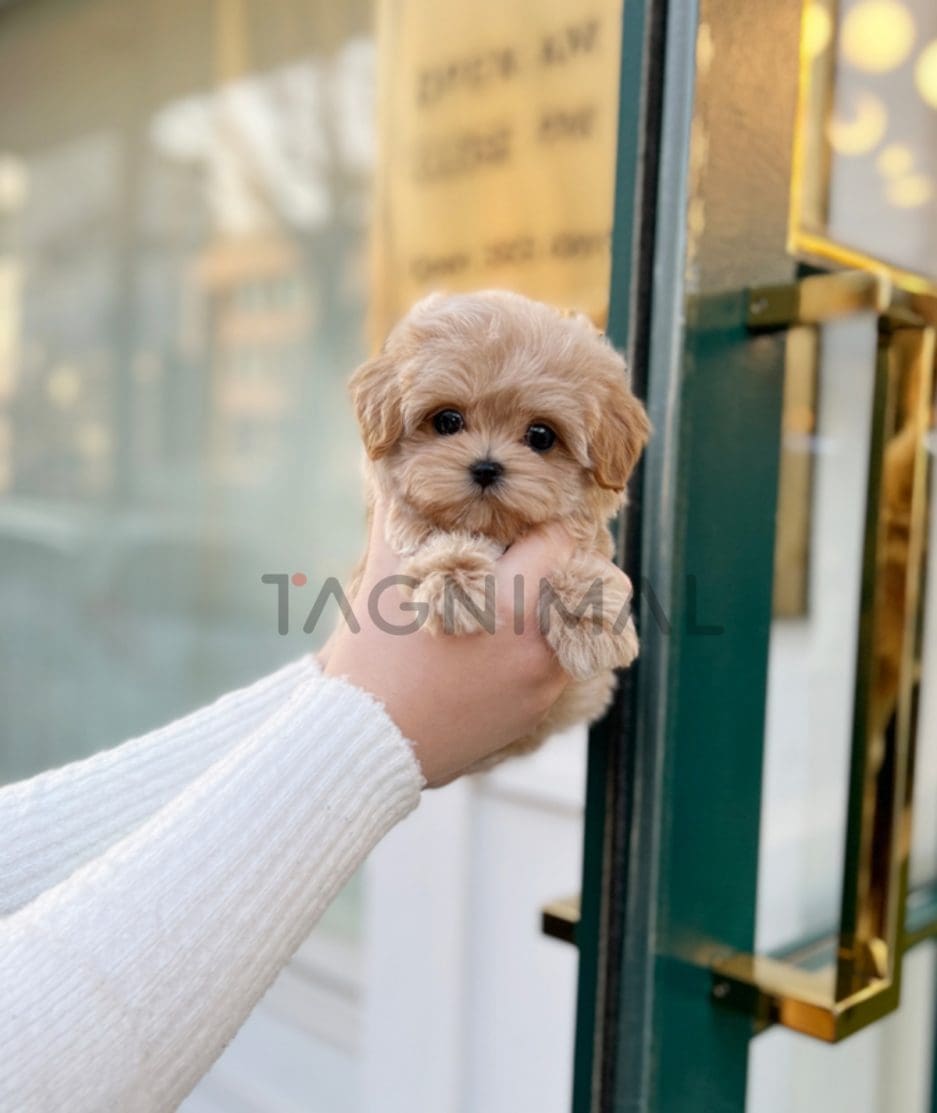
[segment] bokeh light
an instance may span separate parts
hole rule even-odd
[[[830,142],[837,152],[844,155],[859,155],[868,153],[876,147],[885,134],[888,120],[887,112],[884,103],[877,97],[868,92],[859,94],[856,100],[856,109],[852,118],[848,120],[836,115],[829,121],[828,130]]]
[[[922,51],[915,65],[915,81],[919,94],[928,105],[937,108],[937,40],[934,40]]]
[[[886,194],[890,204],[900,208],[915,208],[926,204],[934,195],[934,186],[932,181],[928,176],[921,174],[914,174],[894,180],[888,183]]]
[[[81,376],[76,368],[67,364],[62,364],[53,369],[45,384],[45,392],[50,401],[60,409],[69,409],[76,403],[81,393]]]
[[[876,165],[880,173],[887,178],[896,178],[910,173],[914,163],[914,155],[912,149],[905,144],[897,143],[891,143],[882,149],[876,160]]]
[[[905,5],[895,0],[862,0],[847,12],[842,24],[841,37],[842,51],[847,60],[858,69],[872,73],[883,73],[897,68],[908,56],[914,43],[915,27],[913,17]]]
[[[12,213],[22,207],[27,197],[29,190],[29,180],[27,168],[23,161],[12,154],[0,153],[0,213]]]

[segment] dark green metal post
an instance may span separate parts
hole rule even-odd
[[[634,782],[633,750],[620,741],[633,730],[634,688],[638,665],[621,678],[619,697],[607,716],[591,730],[589,747],[581,920],[577,933],[580,955],[573,1113],[584,1113],[613,1107],[617,1061],[621,931],[620,906],[628,887],[627,873],[613,864],[621,862],[630,807],[627,797]],[[647,353],[650,318],[660,107],[662,88],[663,28],[666,0],[625,0],[622,13],[618,143],[608,333],[615,346],[627,354],[633,388],[640,398],[647,398]],[[618,560],[638,586],[641,581],[641,538],[643,469],[640,465],[632,479],[628,512],[618,531]]]
[[[635,491],[620,554],[638,588],[642,657],[624,678],[617,706],[591,736],[574,1113],[744,1113],[751,1022],[711,1001],[708,962],[717,948],[752,949],[757,872],[763,720],[770,621],[783,355],[779,337],[751,337],[745,329],[746,286],[794,277],[785,239],[799,16],[796,7],[754,10],[718,0],[678,5],[625,0],[619,157],[609,333],[630,356],[637,390],[645,396],[655,429]],[[694,68],[700,58],[720,61],[701,73]],[[707,142],[692,157],[691,140]]]

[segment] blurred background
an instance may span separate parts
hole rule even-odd
[[[301,630],[317,584],[350,571],[365,541],[359,442],[344,384],[368,348],[377,136],[376,13],[368,2],[39,0],[0,5],[0,778],[19,779],[145,732],[320,645],[334,616],[309,635]],[[582,736],[561,742],[535,761],[432,799],[347,889],[186,1108],[190,1113],[444,1109],[461,1093],[476,1109],[563,1108],[570,1086],[576,972],[573,948],[540,936],[540,906],[577,888],[585,755]],[[290,634],[277,634],[276,588],[261,583],[263,573],[299,573],[309,586],[290,589]],[[610,218],[614,101],[605,133],[606,233]]]
[[[162,724],[320,645],[329,627],[302,632],[318,583],[349,571],[364,541],[359,442],[344,387],[350,373],[413,299],[429,287],[509,286],[607,320],[614,206],[621,228],[630,166],[615,168],[633,122],[620,68],[622,5],[615,0],[448,3],[299,0],[19,0],[0,4],[0,783],[77,759]],[[189,1113],[557,1113],[570,1109],[577,1024],[577,949],[541,933],[541,908],[580,889],[586,773],[585,730],[552,740],[539,754],[429,796],[356,876],[184,1108]],[[688,64],[668,79],[687,107],[661,141],[684,147],[660,178],[662,225],[677,238],[670,271],[657,258],[655,297],[676,300],[674,337],[707,298],[766,282],[843,266],[887,273],[925,298],[915,309],[937,325],[932,290],[937,268],[937,15],[930,0],[854,0],[750,6],[706,0],[670,14]],[[879,321],[872,311],[790,332],[780,343],[779,476],[768,536],[763,620],[741,655],[765,660],[754,730],[731,737],[731,714],[705,722],[667,773],[649,856],[675,854],[659,888],[705,881],[731,896],[733,822],[747,821],[754,947],[771,954],[828,931],[841,912],[854,724]],[[781,1027],[739,1039],[743,1097],[732,1107],[708,1095],[647,1105],[648,1113],[933,1113],[935,945],[925,942],[907,955],[902,1009],[834,1049]],[[933,886],[937,866],[937,591],[931,590],[917,617],[918,761],[913,828],[905,832],[912,886]],[[713,1024],[707,985],[680,1019],[712,1076],[732,1074],[693,1024]],[[705,555],[728,567],[741,548],[718,536],[678,568],[699,575],[701,614],[709,619]],[[665,958],[714,941],[690,935],[661,898]],[[308,586],[289,588],[290,632],[277,633],[276,589],[260,577],[301,572]],[[720,810],[718,788],[757,749],[749,796]],[[765,337],[745,338],[748,382],[764,382]],[[707,364],[650,354],[661,383]],[[658,420],[661,474],[686,446]],[[648,638],[682,628],[657,580],[663,607]],[[695,752],[704,775],[682,798],[673,787]],[[708,770],[704,758],[720,729],[736,749]],[[732,370],[714,358],[708,387],[716,391]],[[692,398],[690,372],[661,392]],[[937,584],[934,513],[925,564]],[[683,523],[657,544],[663,561]],[[696,427],[715,419],[705,395]],[[934,414],[922,436],[934,454]],[[579,1103],[591,1081],[579,1063]],[[639,789],[652,802],[654,769]]]
[[[4,626],[29,636],[4,638],[0,674],[5,723],[4,776],[19,777],[121,740],[307,647],[308,638],[280,641],[270,623],[275,589],[261,584],[261,572],[304,572],[312,579],[343,572],[360,544],[358,448],[343,384],[364,351],[367,219],[374,154],[374,47],[368,6],[342,5],[339,13],[299,3],[271,7],[100,3],[17,4],[0,12],[0,351],[0,460]]]

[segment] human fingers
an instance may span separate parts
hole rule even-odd
[[[525,613],[530,613],[537,607],[542,583],[564,567],[572,556],[576,547],[574,540],[560,523],[551,523],[532,530],[509,548],[496,563],[496,575],[502,582],[499,586],[510,593],[512,599],[517,600],[517,576],[522,586],[522,596]]]
[[[372,585],[381,579],[395,574],[399,565],[399,558],[386,539],[386,505],[382,499],[378,498],[373,505],[369,517],[369,530],[364,578],[368,585]]]

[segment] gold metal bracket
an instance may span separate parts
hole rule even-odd
[[[882,314],[887,310],[892,298],[892,286],[886,278],[864,272],[850,271],[810,276],[792,284],[757,287],[749,291],[747,313],[747,326],[753,330],[785,330],[794,326],[816,324],[863,312]]]
[[[937,297],[903,290],[884,274],[861,271],[842,271],[833,273],[812,275],[793,283],[756,287],[748,290],[747,325],[751,331],[783,331],[798,326],[820,325],[840,318],[863,313],[875,313],[885,327],[922,328],[937,324]]]
[[[712,964],[712,999],[752,1015],[760,1030],[776,1023],[827,1042],[838,1042],[894,1011],[900,1005],[900,962],[906,952],[924,940],[937,937],[937,890],[930,888],[908,894],[905,928],[896,947],[897,975],[888,972],[889,950],[885,940],[875,940],[870,957],[871,967],[866,985],[837,1000],[835,991],[837,938],[833,936],[778,957],[733,955]]]

